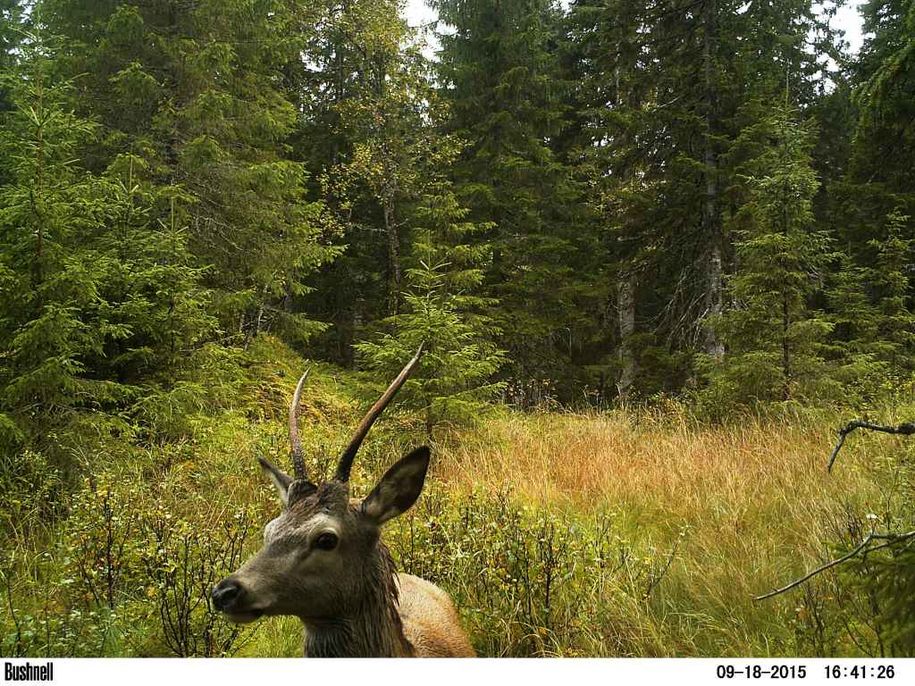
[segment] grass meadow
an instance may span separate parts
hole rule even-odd
[[[824,469],[836,428],[851,417],[826,411],[743,418],[724,425],[699,422],[681,404],[661,401],[650,406],[581,413],[495,410],[472,427],[444,428],[432,437],[433,463],[422,498],[410,512],[387,525],[384,538],[401,569],[430,579],[451,593],[479,654],[489,656],[724,656],[879,655],[893,652],[892,637],[882,624],[878,597],[868,589],[866,564],[840,568],[768,601],[752,599],[849,550],[871,530],[912,528],[911,442],[893,436],[852,434],[832,475]],[[262,528],[280,506],[253,458],[260,453],[289,469],[285,414],[301,359],[275,345],[252,355],[244,380],[225,392],[246,400],[219,412],[200,412],[155,439],[123,441],[107,437],[75,455],[81,476],[75,477],[33,455],[12,456],[9,472],[17,476],[4,500],[0,627],[3,655],[189,655],[292,656],[301,654],[302,638],[298,620],[272,617],[241,628],[229,624],[208,606],[208,589],[260,546]],[[302,431],[311,475],[330,475],[335,455],[373,393],[356,377],[317,365],[303,402]],[[358,459],[353,483],[356,495],[365,495],[383,471],[410,447],[427,440],[417,419],[394,411],[377,424]],[[882,421],[903,421],[907,405],[883,409]]]

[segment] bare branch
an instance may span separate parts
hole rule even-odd
[[[872,533],[867,536],[849,553],[816,568],[794,581],[785,586],[762,595],[753,597],[755,601],[764,600],[779,595],[799,586],[813,577],[829,569],[837,566],[853,558],[862,552],[866,553],[889,547],[894,544],[915,539],[915,530],[900,534],[882,534]],[[884,543],[868,548],[873,541],[884,541]]]
[[[911,435],[915,434],[915,422],[904,423],[897,426],[885,426],[879,425],[863,420],[854,420],[849,423],[838,431],[839,438],[830,456],[827,467],[827,471],[830,472],[841,448],[845,441],[847,435],[858,428],[893,434],[904,435]]]
[[[873,532],[868,535],[851,551],[814,569],[803,576],[787,585],[762,595],[753,597],[756,602],[779,595],[799,586],[815,576],[854,558],[861,553],[865,554],[892,546],[896,544],[906,542],[910,545],[915,542],[915,530],[900,534],[880,534]],[[830,456],[827,467],[830,472],[847,435],[853,431],[860,428],[880,432],[907,436],[915,434],[915,423],[911,422],[901,424],[897,426],[885,426],[876,424],[863,420],[853,420],[838,431],[839,438]],[[879,545],[870,546],[873,541],[883,541]]]

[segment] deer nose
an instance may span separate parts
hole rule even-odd
[[[243,594],[243,588],[235,579],[227,578],[214,587],[211,593],[212,600],[214,605],[217,610],[225,612],[230,611],[237,603]]]

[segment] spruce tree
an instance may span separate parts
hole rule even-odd
[[[792,103],[804,108],[814,101],[822,72],[806,43],[811,36],[820,49],[831,39],[806,0],[770,5],[719,0],[702,0],[685,8],[670,2],[647,4],[622,0],[578,0],[572,4],[568,21],[569,59],[575,90],[577,166],[589,181],[589,200],[601,214],[597,230],[605,313],[617,316],[614,329],[604,329],[605,365],[616,373],[621,394],[636,381],[635,389],[644,392],[677,391],[693,373],[690,361],[696,351],[718,357],[724,352],[716,328],[709,324],[729,305],[722,287],[734,261],[733,237],[728,231],[734,209],[730,193],[738,182],[728,153],[740,132],[758,121],[761,112],[744,106],[751,101],[780,98],[787,88]]]
[[[421,52],[421,44],[412,42],[413,34],[395,14],[396,24],[386,28],[390,35],[373,54],[373,69],[366,74],[367,86],[358,97],[350,98],[338,104],[339,113],[346,123],[351,146],[350,153],[329,169],[328,178],[337,201],[334,205],[346,213],[340,224],[353,224],[353,209],[378,224],[383,233],[387,257],[385,273],[385,314],[394,314],[399,310],[403,277],[403,253],[410,247],[402,228],[409,220],[412,205],[418,200],[428,182],[449,159],[450,141],[436,129],[442,109],[432,85],[431,66]]]
[[[554,149],[566,123],[567,83],[563,82],[559,68],[560,14],[547,0],[439,0],[434,3],[443,22],[454,29],[441,33],[440,74],[452,114],[448,128],[469,144],[453,169],[455,188],[473,221],[494,223],[485,238],[493,247],[493,258],[485,273],[486,293],[500,302],[493,314],[503,334],[500,342],[513,362],[508,373],[523,384],[552,380],[563,385],[562,391],[568,398],[575,379],[571,363],[583,346],[582,328],[590,332],[583,303],[591,297],[594,235],[582,229],[586,207],[572,173]]]
[[[345,364],[352,364],[352,345],[374,321],[395,312],[400,307],[404,268],[409,251],[409,216],[428,178],[434,177],[442,163],[437,152],[440,135],[437,118],[440,109],[431,84],[430,66],[422,53],[419,38],[398,14],[402,4],[397,0],[354,0],[344,3],[317,3],[319,29],[305,43],[299,91],[301,116],[294,139],[294,153],[304,161],[311,174],[312,186],[324,201],[328,221],[345,251],[316,277],[317,292],[303,300],[307,308],[333,325],[313,346],[322,354]]]
[[[870,282],[875,294],[875,302],[877,310],[877,339],[879,343],[878,356],[888,362],[894,375],[910,373],[915,369],[915,312],[910,286],[911,265],[915,262],[915,239],[913,235],[911,217],[896,209],[887,216],[883,235],[876,237],[869,242],[876,255],[874,267],[870,271]]]
[[[835,388],[827,372],[824,357],[824,345],[831,326],[824,316],[811,308],[811,298],[820,288],[830,258],[828,237],[815,226],[811,205],[818,186],[810,158],[813,132],[808,124],[797,121],[795,113],[786,105],[776,109],[742,132],[731,154],[744,156],[737,167],[742,178],[740,204],[728,228],[736,235],[735,250],[736,270],[728,281],[728,293],[733,305],[715,322],[728,352],[723,360],[710,363],[711,385],[707,392],[714,401],[749,403],[826,400]]]
[[[7,73],[14,67],[16,60],[16,47],[19,42],[24,26],[22,15],[22,9],[20,0],[0,0],[0,74]],[[0,112],[9,108],[11,104],[7,95],[7,84],[0,82]]]
[[[915,128],[912,124],[913,104],[915,97],[915,3],[911,0],[871,0],[861,5],[866,37],[852,71],[852,82],[856,88],[855,99],[860,109],[850,172],[854,179],[908,196],[906,202],[911,203],[915,179],[911,163],[911,152],[915,144]]]
[[[475,239],[490,227],[468,221],[469,210],[461,207],[448,182],[437,182],[424,195],[414,215],[412,266],[407,269],[403,311],[381,322],[385,332],[374,340],[360,343],[356,347],[369,367],[378,371],[384,379],[396,373],[406,359],[423,343],[425,351],[422,362],[404,391],[407,401],[423,413],[427,432],[431,435],[434,427],[444,422],[460,423],[473,420],[500,391],[503,385],[490,380],[504,362],[504,355],[492,341],[499,331],[485,312],[492,303],[479,295],[484,275],[483,268],[490,257],[489,247]]]
[[[851,92],[847,108],[854,117],[848,133],[847,156],[823,200],[823,215],[841,242],[845,257],[834,279],[830,302],[837,325],[833,343],[836,360],[840,359],[850,398],[871,399],[902,379],[911,368],[911,302],[913,287],[911,272],[901,265],[911,262],[912,225],[907,217],[915,208],[911,156],[914,139],[912,129],[912,99],[915,94],[915,41],[911,40],[915,22],[915,4],[907,0],[865,2],[861,7],[866,35],[861,51],[849,69]]]
[[[646,295],[640,285],[651,287],[651,258],[660,239],[651,213],[663,205],[658,184],[661,167],[654,158],[660,150],[644,143],[651,127],[649,111],[656,75],[652,73],[652,61],[642,59],[649,49],[650,36],[639,29],[649,17],[646,5],[628,0],[580,0],[572,4],[567,22],[566,67],[574,84],[573,102],[577,118],[568,137],[569,157],[588,186],[587,202],[593,207],[595,223],[582,229],[593,232],[598,253],[595,294],[599,304],[592,316],[603,324],[591,346],[604,348],[605,352],[590,363],[590,369],[598,371],[596,383],[600,397],[630,398],[641,389],[652,391],[647,380],[655,371],[641,367],[638,360],[652,331],[644,331],[640,316]],[[604,322],[603,312],[616,312],[616,320]]]
[[[296,112],[284,90],[286,70],[300,63],[300,3],[291,1],[205,0],[188,4],[167,1],[100,3],[87,1],[44,0],[43,12],[52,29],[66,37],[58,62],[65,75],[82,75],[77,82],[83,113],[99,117],[103,135],[89,159],[94,168],[103,168],[122,155],[132,155],[143,162],[135,170],[139,180],[161,187],[179,186],[187,200],[181,207],[191,250],[199,267],[206,267],[204,282],[213,291],[212,306],[227,340],[244,340],[266,328],[278,329],[292,340],[305,340],[321,326],[291,308],[295,297],[309,290],[308,276],[340,251],[325,244],[320,220],[321,206],[307,197],[307,177],[303,165],[288,158],[286,144],[296,122]],[[154,219],[168,223],[169,205],[164,205]]]
[[[125,419],[137,401],[167,390],[183,378],[198,351],[215,333],[215,322],[205,312],[209,295],[199,287],[200,273],[190,263],[183,226],[157,222],[155,208],[164,201],[157,192],[136,182],[133,171],[140,162],[123,157],[101,174],[90,173],[78,162],[100,131],[95,123],[74,113],[76,102],[74,85],[56,74],[53,45],[40,33],[30,35],[22,45],[21,64],[10,84],[11,110],[1,116],[0,153],[10,166],[8,182],[0,186],[0,358],[0,410],[5,444],[24,440],[64,460],[67,444],[85,441],[89,436],[132,431]],[[173,195],[164,202],[172,205],[183,200]],[[87,421],[89,431],[78,430]],[[56,428],[69,427],[57,435]]]

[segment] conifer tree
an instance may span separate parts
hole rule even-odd
[[[461,207],[448,182],[436,182],[425,195],[415,213],[412,265],[407,271],[403,311],[382,321],[385,332],[375,340],[358,344],[357,348],[370,367],[381,371],[384,378],[395,372],[422,343],[425,351],[421,365],[413,375],[404,392],[411,403],[422,411],[428,434],[442,422],[466,422],[474,419],[489,402],[495,399],[503,385],[490,380],[504,362],[504,355],[492,342],[498,331],[484,311],[492,304],[479,295],[484,274],[482,269],[490,258],[489,246],[474,239],[490,227],[467,221],[468,209]]]
[[[907,0],[881,0],[861,5],[866,36],[862,47],[849,72],[855,119],[848,127],[848,157],[825,195],[823,215],[841,241],[845,255],[829,299],[836,321],[835,356],[840,359],[851,397],[871,397],[896,383],[911,369],[911,303],[913,284],[911,272],[900,265],[911,262],[912,225],[907,216],[915,209],[911,156],[914,139],[911,123],[911,105],[915,91],[915,41],[911,38],[915,23],[915,4]]]
[[[838,255],[838,266],[827,282],[826,297],[829,308],[829,317],[833,325],[827,349],[827,355],[833,365],[833,377],[847,389],[846,398],[856,403],[871,398],[874,388],[879,385],[888,371],[888,365],[878,358],[874,345],[877,335],[877,316],[868,285],[868,270],[857,266],[852,258],[845,252]]]
[[[324,201],[330,223],[346,251],[319,274],[315,283],[320,291],[304,300],[306,308],[334,324],[315,345],[322,353],[348,365],[352,362],[352,345],[374,321],[399,310],[404,270],[410,247],[407,232],[412,207],[420,197],[427,179],[434,178],[443,162],[438,152],[440,105],[432,87],[429,61],[422,55],[420,38],[399,15],[401,0],[354,0],[344,3],[318,3],[320,29],[306,41],[300,91],[302,115],[295,138],[294,150],[311,172],[313,185]]]
[[[559,66],[559,13],[547,0],[439,0],[434,3],[443,21],[455,30],[441,33],[440,74],[452,114],[448,128],[469,144],[453,168],[453,179],[461,202],[471,209],[472,221],[494,223],[486,238],[494,250],[485,281],[487,294],[500,302],[493,314],[504,334],[500,342],[513,362],[510,373],[522,383],[552,379],[562,383],[567,394],[574,383],[571,362],[582,345],[583,303],[590,298],[593,234],[582,230],[582,213],[588,209],[570,171],[553,149],[566,123],[567,84],[562,81]]]
[[[870,246],[876,253],[875,265],[870,271],[870,282],[874,290],[877,312],[877,338],[880,348],[877,355],[889,363],[894,373],[911,372],[915,369],[915,308],[912,303],[910,280],[911,265],[915,262],[914,244],[911,219],[896,208],[887,216],[883,235],[870,240]]]
[[[860,113],[852,158],[851,173],[854,179],[909,196],[906,201],[911,204],[915,177],[911,163],[911,151],[915,145],[915,129],[912,125],[912,103],[915,96],[915,3],[911,0],[871,0],[861,5],[866,37],[852,73],[853,83],[856,87],[855,98],[860,109]]]
[[[21,33],[24,27],[20,0],[0,0],[0,73],[8,72],[15,65],[15,49],[19,41]],[[7,96],[7,85],[0,82],[0,113],[11,106]]]
[[[638,285],[647,281],[650,289],[650,258],[659,239],[651,212],[662,204],[657,192],[659,166],[653,158],[660,150],[644,143],[650,128],[649,110],[654,84],[653,61],[642,59],[649,49],[649,35],[638,30],[648,18],[646,5],[628,0],[580,0],[572,5],[568,19],[566,60],[571,80],[577,84],[572,98],[577,117],[568,145],[572,148],[570,156],[587,182],[589,204],[594,207],[595,225],[581,227],[594,233],[599,254],[595,294],[600,300],[599,311],[616,311],[616,321],[597,332],[595,344],[605,346],[606,353],[590,365],[601,370],[597,386],[602,397],[608,394],[605,374],[610,374],[612,388],[622,400],[631,397],[642,385],[638,358],[649,332],[640,330],[638,315],[644,298]]]
[[[728,304],[722,287],[734,260],[733,237],[727,231],[733,209],[729,194],[735,180],[728,153],[740,131],[756,122],[760,112],[743,106],[750,101],[771,99],[788,90],[793,103],[804,106],[814,100],[819,67],[807,47],[806,36],[813,36],[819,48],[829,40],[807,2],[800,0],[774,6],[717,0],[702,0],[684,8],[670,2],[647,4],[622,0],[578,0],[572,4],[568,25],[578,136],[575,144],[579,169],[590,181],[588,199],[599,211],[598,235],[605,310],[617,316],[616,332],[606,328],[604,346],[619,360],[616,374],[621,394],[637,379],[636,391],[676,391],[692,373],[690,361],[696,350],[719,358],[723,351],[717,328],[709,325]]]
[[[813,133],[808,124],[798,122],[788,105],[777,108],[741,133],[732,155],[742,154],[744,161],[737,165],[743,180],[742,199],[729,228],[735,235],[736,269],[727,286],[733,305],[716,322],[728,352],[724,360],[712,364],[710,393],[714,398],[751,404],[762,402],[798,400],[825,400],[832,385],[826,371],[823,348],[831,326],[825,317],[810,308],[810,297],[820,288],[830,256],[828,236],[816,229],[811,205],[818,186],[810,158]]]
[[[75,114],[74,87],[56,75],[53,51],[42,34],[32,34],[22,46],[21,65],[9,83],[12,109],[3,115],[0,136],[3,157],[10,166],[10,179],[0,187],[0,358],[0,409],[5,442],[27,440],[49,448],[56,458],[63,458],[61,442],[53,440],[55,426],[69,426],[68,441],[87,437],[75,429],[83,421],[93,422],[92,434],[128,430],[122,415],[138,399],[174,385],[194,362],[195,352],[215,334],[215,322],[205,312],[208,296],[198,285],[200,274],[191,264],[181,226],[156,222],[153,209],[164,200],[133,177],[134,159],[121,158],[102,174],[91,174],[78,161],[99,130],[94,123]],[[174,196],[165,201],[173,206],[184,199]]]
[[[203,281],[213,292],[213,306],[228,340],[244,339],[271,325],[295,340],[306,339],[321,326],[291,309],[293,298],[309,290],[308,276],[339,252],[323,241],[319,204],[308,199],[304,166],[287,158],[285,146],[296,122],[296,112],[283,89],[285,69],[300,62],[299,2],[279,0],[259,4],[243,0],[178,3],[168,1],[100,3],[87,1],[46,0],[42,3],[49,26],[66,38],[58,61],[64,74],[77,75],[81,107],[99,117],[104,135],[90,158],[93,166],[105,167],[120,155],[131,154],[144,163],[135,170],[142,180],[160,186],[179,186],[189,201],[183,205],[191,250],[199,267],[207,267]],[[168,207],[161,207],[156,219],[168,223]]]
[[[400,24],[388,29],[392,36],[373,55],[374,66],[367,78],[371,86],[357,98],[351,98],[339,104],[339,112],[346,122],[352,146],[349,155],[330,170],[328,175],[334,190],[346,202],[348,212],[361,200],[370,216],[376,216],[384,235],[387,256],[386,275],[386,313],[396,313],[400,305],[403,270],[403,254],[409,247],[401,228],[409,219],[410,207],[422,194],[425,185],[449,159],[450,142],[436,130],[442,107],[432,85],[431,66],[420,51],[421,44],[410,42],[413,33],[398,19]]]

